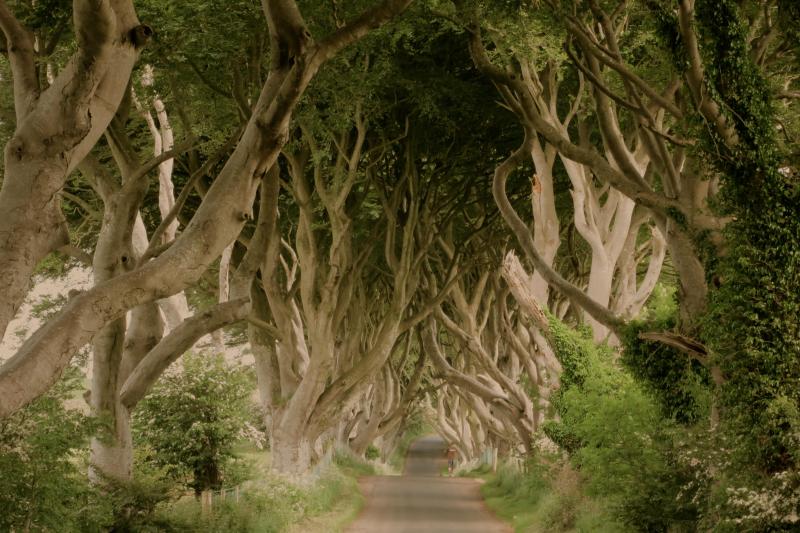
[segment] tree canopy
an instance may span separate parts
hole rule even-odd
[[[115,0],[62,2],[20,0],[0,3],[4,61],[0,61],[0,135],[5,146],[0,192],[0,322],[6,360],[0,364],[0,423],[15,427],[7,436],[63,458],[73,452],[53,435],[42,441],[24,420],[56,410],[76,372],[86,372],[89,418],[67,416],[90,455],[90,478],[132,480],[135,454],[134,420],[164,464],[191,450],[221,457],[230,449],[225,442],[170,449],[180,435],[201,428],[192,416],[215,418],[211,427],[231,440],[249,394],[240,375],[210,376],[237,347],[256,376],[257,408],[267,429],[274,471],[303,476],[339,445],[361,456],[376,445],[384,458],[397,446],[411,421],[422,416],[468,460],[494,449],[502,457],[547,463],[550,452],[586,475],[587,492],[603,493],[617,520],[639,530],[783,530],[800,521],[800,185],[798,181],[799,9],[792,0],[517,0],[191,1]],[[16,344],[10,323],[28,310],[31,287],[79,268],[91,273],[91,286],[46,303],[54,308]],[[179,425],[172,410],[190,393],[172,394],[190,380],[229,382],[232,389],[207,390],[220,411],[183,409]],[[220,487],[219,465],[213,461],[192,467],[195,487]],[[73,364],[88,348],[91,365]]]

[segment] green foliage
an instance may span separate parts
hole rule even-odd
[[[188,354],[182,358],[183,371],[172,370],[165,373],[134,413],[134,433],[136,444],[145,444],[154,452],[144,460],[156,466],[166,468],[175,479],[183,479],[188,475],[187,485],[198,492],[208,489],[217,489],[237,483],[242,480],[233,475],[238,471],[232,448],[237,440],[245,436],[250,412],[249,405],[252,388],[252,376],[243,368],[226,363],[222,356],[207,356]]]
[[[749,28],[736,1],[725,1],[698,4],[697,16],[709,81],[709,91],[721,103],[729,124],[734,127],[739,141],[734,147],[726,146],[711,132],[705,142],[713,147],[711,162],[724,179],[722,210],[736,218],[725,228],[725,238],[731,246],[716,273],[723,285],[711,295],[710,312],[704,324],[704,333],[725,376],[721,401],[725,409],[725,425],[736,434],[744,435],[745,464],[752,463],[769,473],[800,466],[794,453],[800,425],[795,414],[800,403],[800,323],[797,319],[800,308],[800,206],[796,176],[780,171],[783,155],[775,138],[774,112],[770,87],[751,57],[747,40]]]
[[[44,396],[0,422],[0,505],[0,531],[57,531],[67,533],[91,533],[105,531],[121,533],[174,531],[173,524],[157,514],[157,507],[174,497],[174,482],[151,470],[136,469],[134,481],[128,482],[103,478],[93,485],[89,483],[87,450],[90,437],[103,431],[101,424],[70,405],[83,387],[83,374],[79,368],[71,367],[59,383]]]
[[[613,362],[606,347],[596,346],[588,335],[571,329],[551,316],[550,325],[555,353],[564,368],[562,387],[552,402],[561,420],[545,425],[544,431],[554,441],[570,453],[571,460],[585,478],[585,487],[590,496],[601,497],[621,521],[637,529],[647,531],[666,531],[671,528],[694,524],[698,517],[696,505],[682,497],[683,485],[689,482],[674,465],[674,427],[662,417],[662,409],[632,377]]]
[[[90,437],[99,427],[78,409],[68,407],[64,404],[81,388],[82,376],[78,368],[69,368],[62,379],[50,391],[19,411],[0,421],[0,526],[0,530],[95,531],[98,527],[97,516],[88,514],[87,503],[94,494],[86,479],[87,469],[83,454]]]
[[[644,385],[660,403],[662,415],[676,420],[681,423],[688,424],[703,420],[708,416],[711,391],[709,385],[709,373],[704,366],[684,353],[659,342],[640,339],[639,334],[645,332],[658,332],[675,330],[677,325],[677,306],[672,293],[668,294],[665,287],[658,285],[643,317],[629,323],[626,327],[621,340],[624,347],[621,361],[637,381]]]
[[[132,480],[125,481],[109,478],[99,480],[98,488],[90,502],[92,513],[106,520],[105,528],[114,533],[150,533],[179,531],[180,527],[175,521],[163,515],[159,511],[164,505],[180,496],[174,481],[167,478],[162,471],[154,470],[138,464]]]
[[[356,456],[347,449],[337,449],[334,454],[333,459],[333,463],[343,472],[348,475],[356,477],[361,476],[376,475],[375,468],[370,464],[365,462]]]
[[[612,355],[608,348],[596,346],[587,332],[579,332],[569,327],[551,314],[549,320],[553,349],[562,366],[561,387],[552,395],[551,404],[557,413],[561,414],[563,409],[562,401],[566,392],[576,387],[580,390],[588,378],[599,379],[610,390],[618,388],[621,375],[613,369],[610,363]],[[548,437],[569,452],[576,451],[582,444],[580,438],[569,425],[562,422],[549,421],[543,425],[543,430]]]
[[[561,377],[561,390],[566,390],[574,386],[582,386],[587,378],[600,375],[608,379],[608,387],[614,387],[614,380],[622,379],[610,363],[614,354],[608,347],[596,345],[587,331],[575,330],[552,315],[548,316],[553,349],[561,364],[563,369]]]
[[[671,427],[660,415],[658,407],[641,389],[631,382],[612,394],[601,384],[592,379],[580,390],[573,389],[566,394],[562,401],[567,418],[565,422],[584,444],[573,456],[573,460],[587,479],[587,488],[590,495],[604,496],[623,521],[641,530],[662,531],[683,523],[692,524],[697,518],[697,509],[678,498],[683,480],[669,459],[672,449]]]
[[[161,514],[175,524],[181,524],[180,530],[189,533],[226,533],[230,532],[253,533],[285,532],[289,526],[328,512],[341,505],[356,507],[360,504],[360,496],[355,480],[334,468],[325,472],[310,486],[299,486],[280,479],[266,478],[253,485],[243,487],[239,502],[231,498],[215,500],[212,513],[205,515],[201,514],[200,504],[195,500],[184,500],[162,510]],[[328,530],[334,530],[333,524],[328,524]]]
[[[365,452],[365,458],[368,460],[376,460],[380,458],[380,450],[376,447],[374,445],[370,444],[367,448]]]
[[[157,0],[144,0],[137,3],[137,12],[142,20],[152,25],[155,31],[154,39],[145,49],[141,64],[153,65],[156,73],[154,86],[149,89],[140,87],[136,90],[149,98],[152,91],[157,91],[172,114],[179,109],[185,120],[173,120],[173,126],[185,128],[191,125],[193,135],[209,142],[202,148],[208,155],[217,149],[243,118],[237,107],[236,101],[256,98],[268,62],[267,27],[259,3],[241,0],[230,1],[216,0],[176,3]]]
[[[59,295],[54,296],[50,295],[44,295],[41,299],[33,304],[31,310],[31,316],[40,320],[45,321],[55,315],[63,307],[67,300],[67,296]]]
[[[480,488],[487,504],[494,512],[514,525],[515,530],[534,533],[555,532],[620,533],[633,530],[617,520],[603,507],[602,502],[583,493],[580,477],[577,471],[561,461],[543,462],[531,461],[523,472],[501,463],[496,474],[488,476],[488,481]]]
[[[55,252],[48,255],[37,265],[34,273],[43,277],[52,279],[56,278],[60,278],[66,275],[71,267],[74,266],[74,262],[58,252]]]

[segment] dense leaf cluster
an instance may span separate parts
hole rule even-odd
[[[717,147],[711,162],[723,177],[723,210],[735,218],[725,229],[730,248],[720,263],[717,274],[722,281],[720,289],[712,294],[710,314],[706,322],[705,334],[724,373],[722,396],[727,418],[737,433],[746,435],[750,456],[768,470],[798,466],[796,434],[800,431],[800,387],[800,326],[797,318],[800,310],[800,201],[796,177],[782,169],[784,162],[775,137],[774,113],[770,86],[752,60],[746,41],[747,29],[737,3],[726,1],[698,4],[698,15],[708,68],[709,89],[724,106],[725,118],[734,126],[739,142],[733,147],[725,145],[712,135],[709,141]]]
[[[698,518],[698,508],[686,486],[689,480],[677,460],[677,429],[671,420],[663,417],[663,406],[613,360],[611,351],[607,347],[596,345],[588,334],[576,330],[551,317],[550,328],[555,353],[564,368],[562,385],[552,402],[560,420],[544,424],[544,433],[570,454],[571,461],[585,477],[588,494],[602,498],[620,520],[635,530],[646,531],[689,530]]]
[[[25,530],[74,531],[93,529],[92,516],[87,507],[93,492],[86,482],[86,468],[84,452],[91,435],[100,428],[76,406],[67,407],[64,403],[73,399],[81,386],[81,374],[77,368],[71,368],[66,377],[50,391],[25,408],[0,422],[0,526],[1,531]]]
[[[233,450],[235,444],[244,434],[249,419],[252,376],[244,369],[225,362],[222,356],[210,357],[189,354],[183,357],[183,370],[166,373],[137,409],[134,418],[135,437],[138,445],[148,447],[153,453],[144,460],[160,467],[165,468],[178,480],[186,479],[186,485],[198,492],[209,489],[219,490],[224,484],[229,486],[237,482]]]

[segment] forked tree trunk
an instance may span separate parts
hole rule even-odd
[[[553,180],[553,167],[556,155],[555,149],[550,144],[543,148],[537,138],[534,143],[531,155],[536,172],[532,179],[532,188],[531,201],[533,209],[534,223],[534,243],[547,265],[552,267],[555,257],[560,246],[560,224],[555,204],[555,194]],[[547,305],[548,299],[549,283],[538,271],[533,274],[532,284],[535,296],[543,305]]]
[[[150,28],[140,27],[131,1],[115,1],[113,9],[106,1],[96,8],[75,1],[74,18],[78,35],[78,51],[41,95],[35,70],[33,48],[29,32],[20,25],[4,4],[0,12],[0,24],[10,46],[17,121],[14,135],[5,148],[3,185],[0,191],[0,285],[4,290],[0,305],[0,338],[29,290],[31,276],[37,264],[48,254],[69,241],[57,193],[71,173],[91,149],[106,129],[124,95],[133,66],[139,54],[139,49],[151,32]]]
[[[273,68],[255,106],[250,120],[236,148],[209,190],[192,221],[169,249],[132,272],[121,275],[71,299],[60,313],[28,340],[15,355],[0,367],[0,386],[6,391],[0,398],[0,417],[8,415],[39,396],[55,383],[76,352],[108,323],[123,316],[126,311],[144,303],[171,296],[194,283],[240,231],[249,217],[257,187],[263,175],[273,166],[287,137],[287,130],[293,110],[320,67],[341,50],[405,9],[412,0],[385,0],[341,28],[332,35],[310,47],[310,34],[306,31],[296,35],[287,35],[288,28],[282,24],[281,12],[295,5],[291,1],[265,0],[275,51]],[[35,263],[46,250],[10,254],[0,251],[0,273],[12,269],[10,281],[14,287],[26,284]],[[0,309],[0,330],[5,329],[22,296]],[[22,233],[14,237],[35,236],[35,230],[22,226]],[[7,238],[5,218],[0,217],[0,237]],[[54,97],[58,106],[61,99],[60,88],[56,79]],[[3,192],[0,199],[0,214],[6,214]],[[22,179],[32,178],[36,173],[29,167]],[[18,206],[17,198],[12,198],[14,212]],[[18,265],[20,255],[25,258],[22,268]],[[289,41],[300,46],[290,50]],[[50,187],[53,194],[61,185]],[[127,76],[122,85],[127,88]]]

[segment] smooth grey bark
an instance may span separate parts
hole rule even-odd
[[[461,388],[478,397],[492,407],[494,411],[490,416],[497,418],[514,429],[517,434],[516,441],[522,444],[526,450],[531,451],[533,428],[526,420],[525,406],[518,403],[517,398],[503,390],[496,382],[482,381],[480,377],[459,370],[453,367],[442,352],[437,339],[437,324],[433,319],[429,319],[422,332],[423,346],[436,367],[444,376],[449,384]]]
[[[410,153],[399,163],[407,174],[402,183],[393,190],[390,198],[382,198],[385,217],[384,257],[393,283],[388,290],[367,284],[363,266],[374,245],[367,240],[363,249],[354,250],[352,222],[345,205],[359,176],[366,129],[359,109],[354,115],[355,135],[343,134],[338,143],[339,156],[329,167],[324,158],[312,157],[319,149],[305,131],[300,150],[286,155],[291,178],[287,185],[300,209],[294,246],[282,241],[277,233],[270,241],[267,256],[261,269],[262,290],[270,309],[261,310],[260,321],[274,320],[276,337],[273,341],[262,334],[251,338],[251,342],[263,345],[256,350],[265,368],[273,368],[274,375],[265,386],[268,397],[281,398],[270,407],[273,430],[273,469],[288,474],[304,474],[313,456],[279,448],[299,442],[311,447],[337,426],[343,413],[350,413],[362,399],[364,392],[389,359],[401,333],[409,327],[404,320],[404,315],[419,287],[422,258],[433,239],[432,232],[424,235],[419,231],[422,217],[415,163]],[[320,238],[316,205],[324,208],[330,241]],[[398,227],[395,222],[404,201],[406,217],[404,226]],[[369,421],[376,426],[382,419],[378,417]]]
[[[34,59],[30,35],[13,16],[4,2],[0,6],[0,24],[12,51],[11,57],[17,119],[14,135],[5,148],[3,185],[0,191],[0,285],[5,289],[0,304],[0,336],[4,333],[27,293],[34,267],[49,253],[69,242],[57,192],[61,189],[67,177],[91,149],[108,126],[125,92],[133,66],[151,30],[139,24],[131,0],[93,1],[79,0],[74,2],[73,15],[79,48],[65,67],[46,89],[41,89],[35,76]]]
[[[387,21],[407,7],[412,0],[386,0],[307,49],[306,53],[294,58],[292,63],[270,73],[239,142],[189,224],[173,245],[158,257],[134,270],[103,283],[71,299],[58,315],[37,331],[0,369],[0,386],[5,392],[0,399],[0,418],[16,410],[47,390],[58,378],[75,353],[108,323],[123,316],[126,311],[144,303],[167,297],[185,289],[200,277],[207,267],[238,234],[248,217],[260,179],[275,162],[285,141],[288,124],[295,106],[322,64],[346,46],[366,35],[369,30]]]
[[[596,178],[608,184],[651,212],[665,239],[679,275],[681,302],[682,327],[692,329],[692,320],[703,313],[707,291],[698,251],[692,246],[690,235],[691,230],[719,232],[725,222],[708,211],[709,187],[704,189],[690,172],[685,171],[687,156],[684,143],[670,132],[671,119],[682,121],[685,117],[676,104],[676,94],[681,85],[680,79],[671,80],[664,89],[657,88],[639,77],[624,61],[616,38],[625,28],[616,26],[598,7],[594,14],[603,31],[596,42],[588,38],[593,32],[581,18],[570,16],[564,21],[568,32],[584,53],[583,59],[578,59],[568,51],[581,76],[586,76],[592,84],[597,122],[606,154],[602,154],[591,147],[572,143],[564,131],[547,118],[547,110],[536,101],[542,86],[530,86],[529,81],[535,80],[523,58],[513,74],[492,64],[484,47],[478,22],[471,24],[470,51],[476,66],[496,84],[506,100],[514,103],[514,112],[525,116],[526,136],[541,135],[558,150],[562,157],[591,169]],[[661,178],[663,191],[656,191],[629,148],[630,139],[634,139],[650,160],[654,170]],[[626,135],[621,132],[617,106],[627,108],[638,122],[635,130]],[[620,76],[625,94],[619,97],[604,81],[606,67]],[[525,242],[520,242],[537,273],[544,270]],[[584,308],[593,319],[603,324],[601,308],[593,311],[571,296],[572,301]],[[704,115],[711,122],[718,121],[717,112],[703,104]],[[692,67],[688,82],[690,86],[703,76]],[[549,277],[554,286],[569,288],[555,277]],[[684,219],[691,225],[688,231],[674,221]],[[685,5],[681,7],[683,17],[688,20],[692,15]],[[521,156],[514,155],[507,162],[514,167]],[[717,124],[721,135],[725,135],[725,125]],[[691,26],[682,20],[682,31]],[[672,213],[680,213],[680,217],[670,220]],[[699,56],[691,58],[699,65]],[[614,331],[613,324],[604,324]]]

